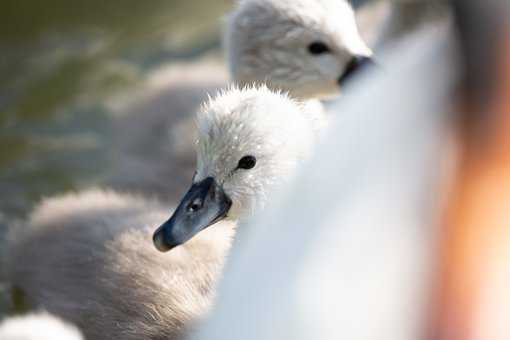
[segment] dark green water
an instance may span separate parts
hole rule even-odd
[[[156,0],[149,2],[130,0],[71,2],[61,0],[20,2],[7,0],[0,3],[0,143],[0,186],[1,192],[0,211],[5,215],[24,216],[31,202],[45,195],[78,187],[84,184],[98,182],[105,173],[109,141],[110,117],[104,103],[107,98],[139,83],[150,70],[162,64],[195,57],[206,51],[218,47],[222,16],[230,5],[228,1],[208,1]]]
[[[2,0],[0,4],[0,246],[6,227],[12,220],[24,217],[41,197],[100,183],[112,169],[110,164],[112,117],[106,104],[108,99],[140,84],[149,72],[163,64],[192,59],[220,47],[221,18],[232,3],[227,0],[192,1],[188,0],[109,0],[69,1],[59,0],[37,1],[22,1]],[[1,293],[2,287],[0,282],[0,317],[5,308],[5,298]]]

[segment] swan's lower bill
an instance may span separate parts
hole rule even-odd
[[[208,177],[203,180],[193,184],[182,200],[171,218],[158,228],[153,236],[153,240],[154,244],[159,251],[164,252],[168,251],[175,247],[184,243],[202,230],[224,218],[227,214],[232,204],[231,200],[214,178]]]

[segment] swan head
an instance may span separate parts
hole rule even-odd
[[[305,99],[330,97],[339,93],[340,87],[349,76],[362,66],[370,64],[372,53],[361,37],[358,30],[353,9],[347,0],[243,0],[229,17],[225,37],[225,41],[231,73],[235,81],[241,84],[257,82],[266,83],[273,88],[288,91],[292,96]]]
[[[197,152],[197,167],[191,186],[171,218],[154,233],[154,243],[159,250],[166,251],[185,242],[202,230],[222,219],[236,220],[249,215],[266,204],[271,191],[291,178],[298,163],[310,153],[316,134],[314,127],[322,119],[319,110],[308,104],[297,103],[284,94],[273,92],[264,86],[240,89],[234,88],[222,92],[205,104],[199,112],[197,118],[198,133]]]

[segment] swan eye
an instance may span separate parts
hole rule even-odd
[[[308,47],[308,51],[313,55],[318,55],[331,52],[330,48],[324,43],[320,41],[314,41],[316,42],[312,42]]]
[[[256,158],[253,156],[249,155],[243,157],[239,160],[237,168],[240,169],[247,169],[245,170],[252,169],[256,164]]]

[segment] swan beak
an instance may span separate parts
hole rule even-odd
[[[342,85],[353,77],[354,74],[361,70],[365,68],[372,68],[377,66],[377,64],[372,57],[362,56],[357,56],[352,58],[350,62],[347,64],[346,68],[343,73],[338,79],[337,81],[339,85]]]
[[[224,218],[227,214],[232,204],[232,202],[213,177],[208,177],[201,181],[193,184],[182,200],[171,218],[158,228],[153,236],[153,240],[154,244],[159,251],[164,252],[168,251],[175,247],[184,243],[202,230]]]

